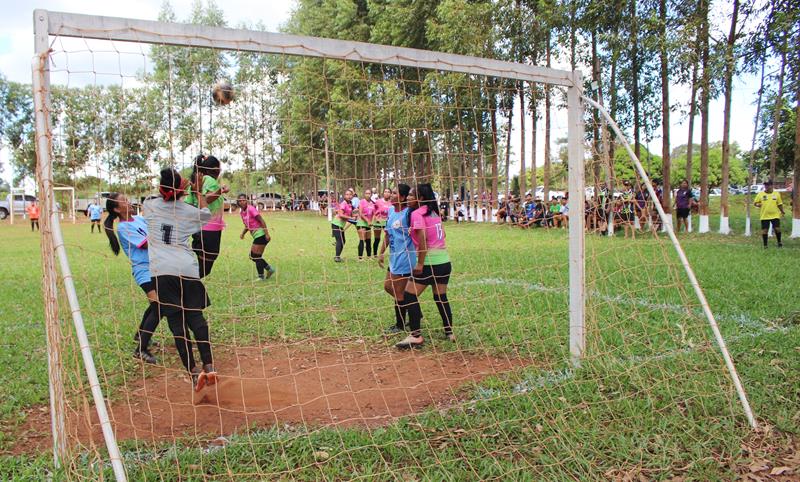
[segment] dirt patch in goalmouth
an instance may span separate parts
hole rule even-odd
[[[187,374],[181,370],[159,366],[147,366],[129,376],[127,385],[116,390],[108,411],[118,440],[136,440],[146,443],[156,443],[186,437],[207,440],[236,433],[253,426],[261,428],[287,424],[316,428],[329,426],[366,427],[385,425],[403,416],[423,411],[427,408],[448,406],[463,399],[466,385],[529,364],[531,360],[491,355],[474,351],[437,351],[431,342],[423,350],[399,351],[391,347],[373,348],[362,342],[315,341],[293,345],[272,344],[264,346],[220,348],[215,351],[216,368],[220,376],[217,384],[194,394]],[[13,452],[20,454],[47,451],[52,444],[49,410],[41,408],[31,411]],[[68,432],[84,446],[103,445],[103,436],[92,404],[82,416],[73,413],[68,422]],[[178,357],[173,347],[159,353],[169,363]]]

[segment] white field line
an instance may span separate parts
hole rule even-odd
[[[725,340],[731,345],[745,339],[757,337],[764,334],[775,332],[788,332],[792,327],[771,326],[741,313],[733,315],[718,315],[717,319],[735,323],[741,328],[745,328],[750,330],[735,336],[729,337]],[[541,372],[518,383],[512,388],[512,393],[525,393],[540,388],[552,387],[573,379],[577,369],[568,368]],[[566,289],[545,286],[520,280],[512,280],[500,278],[485,278],[461,283],[460,286],[491,285],[508,286],[538,292],[566,294]],[[676,304],[655,303],[645,299],[603,295],[595,291],[589,294],[609,302],[633,304],[655,310],[669,311],[681,314],[687,314],[687,308]],[[702,348],[710,348],[706,345],[688,347],[652,355],[635,355],[618,359],[617,363],[624,365],[636,365],[654,361],[663,360],[698,351]],[[488,389],[479,387],[474,401],[483,400],[500,396],[501,392],[496,389]],[[694,310],[693,314],[701,318],[704,314],[699,310]]]
[[[703,313],[699,308],[690,312],[685,306],[675,304],[654,302],[643,298],[634,298],[622,295],[611,296],[603,294],[597,291],[591,291],[588,296],[612,303],[619,304],[631,304],[655,311],[667,311],[679,314],[690,314],[702,319]],[[527,291],[561,294],[568,294],[567,288],[556,288],[521,280],[498,278],[484,278],[455,284],[452,286],[482,286],[486,285],[505,286],[516,288],[521,288]],[[761,321],[750,317],[743,313],[732,315],[714,313],[718,320],[737,324],[740,328],[765,329],[770,327]]]

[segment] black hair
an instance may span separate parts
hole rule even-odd
[[[116,192],[110,194],[106,200],[106,210],[108,214],[104,222],[105,231],[109,241],[110,247],[114,255],[118,255],[120,251],[120,244],[114,230],[114,222],[119,216],[116,210],[119,206],[119,202],[116,200],[119,198],[120,194]]]
[[[172,200],[177,200],[183,193],[182,187],[183,181],[180,175],[175,169],[170,167],[160,170],[159,192],[166,201]]]
[[[407,198],[410,192],[411,188],[409,185],[401,183],[400,182],[397,186],[398,194],[399,196]]]
[[[407,198],[410,192],[411,188],[409,185],[401,183],[397,183],[398,196],[400,197]],[[411,215],[411,209],[408,209],[406,213],[406,222],[410,227],[411,223],[410,217]]]
[[[433,212],[438,216],[440,216],[438,204],[436,201],[433,189],[430,183],[422,183],[417,185],[416,194],[420,205],[429,207],[425,216],[430,216]]]
[[[221,163],[214,155],[209,155],[204,157],[203,161],[199,165],[199,171],[201,174],[210,176],[216,179],[219,175],[221,171]]]

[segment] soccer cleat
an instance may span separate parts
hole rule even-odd
[[[399,327],[396,325],[391,325],[391,326],[387,328],[384,332],[384,334],[390,335],[402,333],[405,331],[403,328]]]
[[[137,349],[132,356],[137,359],[149,364],[157,364],[158,362],[157,358],[148,351],[146,350],[141,351]]]
[[[270,266],[267,271],[265,278],[266,279],[268,279],[273,276],[276,272],[276,270],[272,267]]]
[[[401,349],[421,348],[424,343],[424,339],[420,336],[416,337],[412,335],[408,335],[405,339],[399,342],[395,346],[396,348]]]
[[[456,339],[455,335],[451,332],[445,332],[444,335],[444,339],[455,343]]]
[[[337,256],[335,257],[334,258],[334,262],[341,263],[343,261],[341,257]]]

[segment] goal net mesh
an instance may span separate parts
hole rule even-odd
[[[154,193],[158,168],[171,165],[187,176],[197,154],[212,154],[223,162],[220,183],[229,187],[220,256],[204,281],[212,303],[206,311],[219,382],[195,394],[178,357],[165,319],[154,334],[156,365],[133,359],[134,335],[147,303],[124,254],[114,257],[103,234],[91,233],[88,219],[62,226],[77,294],[110,418],[130,480],[263,479],[460,479],[662,477],[732,449],[729,434],[747,424],[722,359],[672,243],[659,229],[650,198],[639,204],[635,194],[642,182],[619,141],[589,106],[585,114],[586,209],[566,216],[586,216],[586,347],[579,369],[570,364],[568,230],[559,226],[558,196],[567,193],[567,116],[565,88],[481,75],[368,62],[51,36],[50,77],[54,181],[89,179],[76,188],[77,201],[104,192],[121,192],[137,204]],[[342,263],[336,263],[326,205],[352,187],[361,199],[366,189],[394,188],[399,183],[432,183],[448,219],[444,225],[453,271],[448,290],[456,342],[444,340],[440,316],[429,289],[422,296],[424,349],[407,352],[393,348],[400,337],[383,333],[394,321],[393,302],[382,286],[386,273],[373,258],[359,263],[357,227],[347,229]],[[62,283],[56,309],[63,325],[62,355],[68,454],[61,467],[65,479],[113,478]],[[270,280],[259,282],[234,201],[241,192],[259,209],[272,237],[263,256],[277,271]],[[526,190],[554,222],[552,227],[518,228],[511,221],[525,221]],[[231,81],[236,99],[224,106],[212,103],[212,87],[220,78]],[[35,450],[44,451],[51,445],[49,416],[45,413],[26,422],[41,429]],[[726,334],[739,335],[756,328],[721,319]],[[495,215],[512,196],[504,224]],[[526,164],[524,184],[519,179],[522,155]],[[616,235],[604,234],[610,219]],[[631,201],[622,182],[631,183]]]

